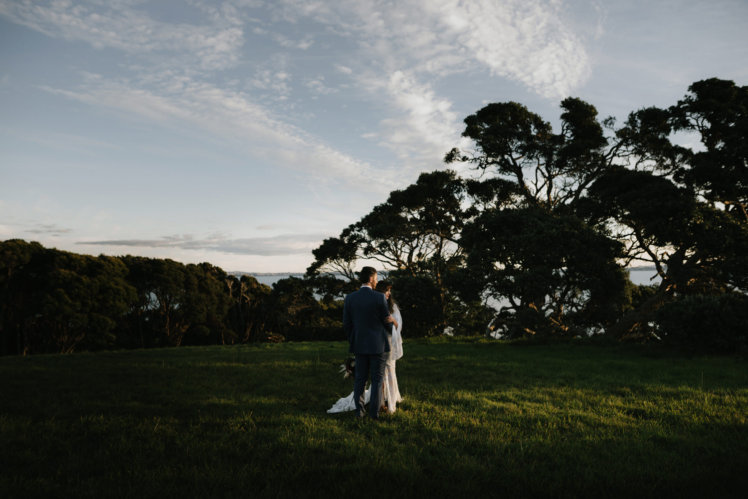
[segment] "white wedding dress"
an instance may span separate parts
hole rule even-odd
[[[384,401],[387,401],[387,409],[388,413],[394,413],[396,409],[396,404],[402,400],[397,381],[395,364],[397,360],[403,356],[402,341],[402,317],[400,312],[395,304],[392,315],[399,326],[393,328],[389,356],[385,368],[383,381]],[[331,414],[356,410],[353,398],[353,391],[348,396],[340,399],[326,412]],[[368,403],[370,399],[370,387],[365,390],[365,403]]]

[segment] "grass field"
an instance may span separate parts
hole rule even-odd
[[[353,387],[336,372],[347,352],[345,343],[293,343],[274,345],[185,348],[67,355],[0,358],[0,497],[467,497],[744,497],[748,488],[748,362],[734,357],[692,357],[640,347],[613,345],[517,345],[473,339],[406,340],[404,357],[398,363],[398,377],[404,400],[396,414],[378,421],[356,421],[351,413],[329,416],[325,410]]]

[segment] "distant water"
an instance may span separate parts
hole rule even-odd
[[[657,276],[654,268],[635,268],[629,270],[630,278],[637,285],[645,285],[658,284],[661,279]],[[305,274],[301,273],[267,273],[257,274],[245,273],[253,276],[261,283],[271,286],[276,282],[281,279],[292,277],[302,278]]]
[[[247,272],[237,272],[232,274],[237,276],[244,275],[249,275],[254,277],[259,283],[267,285],[272,287],[274,283],[282,279],[293,277],[301,278],[305,275],[302,273],[268,273],[254,274]]]
[[[639,285],[651,285],[660,283],[661,279],[657,274],[655,268],[636,268],[634,269],[630,269],[629,272],[630,278],[633,283]]]

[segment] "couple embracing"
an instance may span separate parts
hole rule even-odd
[[[363,418],[366,414],[365,407],[366,399],[369,398],[369,416],[378,420],[380,409],[386,399],[389,413],[395,412],[396,403],[401,400],[395,372],[395,361],[402,356],[402,341],[400,333],[402,326],[402,319],[398,309],[391,297],[391,286],[384,282],[378,284],[377,271],[371,267],[364,267],[359,274],[361,285],[359,290],[346,296],[344,303],[343,320],[343,327],[349,342],[349,351],[355,355],[354,384],[353,393],[347,397],[339,400],[328,412],[340,412],[354,409],[357,417]],[[371,390],[365,390],[366,382],[371,377]]]

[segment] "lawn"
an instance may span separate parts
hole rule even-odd
[[[578,344],[525,345],[470,339],[407,340],[397,369],[403,400],[395,414],[378,421],[356,421],[351,413],[329,416],[325,410],[353,387],[336,372],[348,349],[345,343],[296,343],[166,349],[0,358],[0,497],[420,497],[744,497],[748,484],[748,364],[744,358],[676,354],[642,346]]]

